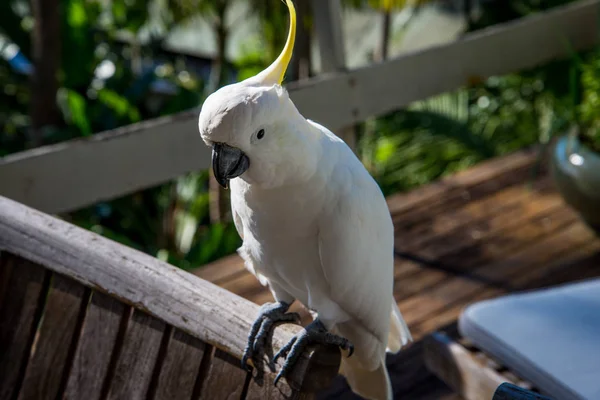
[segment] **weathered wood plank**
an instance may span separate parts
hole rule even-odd
[[[404,55],[394,60],[349,72],[331,74],[288,86],[292,100],[306,117],[325,125],[334,131],[406,105],[414,101],[463,86],[473,79],[508,73],[535,66],[556,58],[568,56],[569,49],[564,40],[570,40],[575,49],[589,49],[598,42],[597,28],[598,0],[584,0],[513,22],[468,34],[462,40]],[[175,115],[145,122],[98,135],[89,140],[80,140],[47,147],[8,157],[0,161],[0,194],[48,212],[65,212],[160,184],[190,171],[205,169],[210,165],[210,153],[197,134],[197,109]]]
[[[201,362],[203,358],[206,346],[199,340],[179,330],[173,330],[168,345],[166,352],[166,356],[162,364],[155,395],[153,400],[184,399],[191,399],[198,374]]]
[[[47,273],[41,267],[19,257],[3,252],[0,258],[0,266],[3,272],[8,269],[7,264],[11,266],[11,271],[6,288],[5,297],[11,301],[4,302],[0,308],[0,400],[14,400],[21,386],[24,372],[32,345],[36,328],[40,318],[47,287]]]
[[[428,219],[433,218],[440,214],[446,213],[454,209],[462,207],[471,202],[482,199],[511,186],[523,184],[531,174],[531,164],[524,163],[524,165],[514,165],[508,164],[503,168],[492,170],[488,179],[471,184],[447,187],[445,191],[429,201],[422,201],[412,207],[409,212],[393,212],[392,217],[397,232],[407,231],[408,232],[415,227],[427,222]],[[479,173],[485,176],[485,169]]]
[[[564,204],[561,198],[554,193],[540,192],[541,191],[529,192],[526,188],[520,187],[521,194],[515,194],[516,202],[509,200],[504,201],[497,195],[495,201],[484,204],[480,203],[464,209],[467,215],[460,215],[462,212],[444,217],[433,223],[437,225],[441,234],[433,234],[421,241],[417,239],[413,243],[418,243],[418,253],[420,257],[428,259],[438,259],[444,255],[452,253],[492,238],[502,232],[513,230],[515,226],[536,222],[545,216],[549,216],[563,208]],[[410,248],[411,242],[402,241],[404,248]],[[402,236],[398,236],[397,240],[402,240]]]
[[[424,338],[424,358],[429,369],[456,391],[458,396],[466,400],[476,400],[490,398],[497,400],[501,399],[546,400],[550,399],[530,390],[527,383],[521,382],[515,377],[509,378],[490,367],[481,363],[478,359],[477,355],[484,355],[484,353],[472,353],[443,332],[435,332]]]
[[[299,395],[293,393],[289,387],[289,386],[280,384],[276,387],[273,385],[274,379],[271,375],[265,378],[262,386],[257,384],[254,380],[249,383],[249,385],[245,400],[275,400],[300,399]],[[304,399],[312,399],[314,395],[308,395],[300,398]]]
[[[236,254],[227,256],[208,264],[190,271],[193,274],[216,285],[221,285],[221,283],[240,275],[243,275],[248,272],[244,265],[243,261],[239,255]]]
[[[520,264],[516,266],[519,272],[511,274],[508,282],[515,290],[532,289],[542,286],[543,282],[557,284],[573,280],[583,279],[587,277],[598,276],[598,271],[590,266],[597,266],[598,254],[600,247],[600,242],[590,241],[588,236],[588,243],[582,246],[575,245],[570,249],[564,252],[558,252],[550,261],[540,264]],[[491,286],[485,286],[477,290],[471,290],[465,285],[465,296],[458,301],[450,304],[446,307],[436,310],[434,316],[411,325],[412,336],[418,338],[457,320],[466,305],[505,294],[509,290]]]
[[[3,254],[0,251],[0,311],[4,303],[7,299],[7,294],[10,282],[10,278],[14,263],[15,263],[15,257],[7,253]]]
[[[549,178],[535,182],[532,188],[527,184],[517,184],[491,193],[479,199],[467,201],[462,205],[455,208],[450,207],[442,212],[426,217],[416,225],[405,231],[401,229],[396,229],[396,248],[406,251],[418,251],[420,255],[424,256],[422,250],[426,245],[436,241],[445,243],[450,239],[457,237],[461,239],[465,238],[464,229],[478,223],[486,227],[490,219],[503,215],[511,215],[515,217],[527,216],[532,213],[536,212],[538,208],[547,207],[544,203],[550,202],[555,205],[560,202],[560,198],[548,190],[552,183]]]
[[[500,259],[520,250],[561,229],[576,219],[572,212],[564,207],[558,196],[550,196],[547,201],[531,201],[516,210],[515,214],[498,214],[478,224],[465,226],[453,235],[438,237],[414,252],[423,260],[427,260],[433,263],[439,263],[440,268],[428,268],[417,262],[406,260],[396,260],[394,278],[399,286],[395,294],[398,301],[438,285],[454,275],[473,276],[472,268]]]
[[[258,313],[258,306],[247,301],[227,291],[177,268],[137,251],[0,196],[0,249],[23,255],[58,273],[71,277],[83,284],[108,294],[149,314],[231,355],[239,360],[242,356],[250,327]],[[273,337],[274,352],[290,340],[301,327],[288,324],[276,327]],[[120,384],[125,390],[139,389]]]
[[[507,155],[484,161],[472,167],[443,178],[405,193],[394,194],[386,199],[392,216],[400,218],[411,214],[412,209],[420,207],[428,207],[432,204],[438,204],[448,197],[448,192],[458,192],[463,198],[462,191],[488,181],[501,179],[507,174],[511,174],[524,169],[529,169],[535,164],[539,150],[530,148],[517,151]]]
[[[207,376],[202,387],[200,398],[208,400],[213,399],[241,399],[248,381],[248,372],[241,369],[239,360],[220,350],[216,350]]]
[[[501,375],[491,369],[483,368],[464,348],[453,341],[442,333],[435,333],[426,337],[424,343],[424,357],[427,367],[452,388],[456,391],[466,400],[474,400],[491,399],[497,387],[505,381]]]
[[[107,375],[111,357],[115,348],[120,326],[128,307],[115,299],[99,292],[93,292],[86,314],[78,344],[74,357],[65,392],[65,399],[78,399],[93,400],[100,399],[104,381]]]
[[[296,366],[295,375],[288,386],[280,382],[276,388],[273,384],[273,376],[267,376],[264,383],[261,387],[254,381],[250,382],[246,397],[248,400],[271,399],[275,400],[280,399],[313,399],[316,392],[328,387],[330,382],[337,377],[340,360],[340,353],[336,347],[328,347],[323,351],[321,351],[308,360],[303,360]]]
[[[36,399],[57,398],[63,389],[64,379],[69,372],[71,363],[72,349],[76,346],[79,334],[78,330],[80,321],[89,297],[88,293],[82,285],[70,279],[54,274],[51,279],[51,283],[41,324],[38,329],[31,353],[20,394],[18,399]]]
[[[443,285],[437,286],[421,294],[417,294],[398,304],[407,322],[412,325],[425,321],[440,311],[456,303],[461,303],[486,287],[494,287],[493,282],[510,284],[510,278],[518,274],[529,273],[536,269],[542,268],[550,262],[569,252],[573,249],[584,245],[592,239],[592,233],[580,223],[575,223],[565,228],[561,231],[503,259],[479,267],[474,270],[478,279],[456,277],[446,280]]]
[[[119,244],[8,199],[0,196],[0,248],[25,256],[59,273],[70,276],[84,284],[105,292],[154,316],[192,335],[241,359],[246,343],[247,334],[258,312],[257,306],[225,290],[155,258]],[[275,350],[279,348],[292,337],[299,328],[288,324],[277,327],[274,337]]]
[[[107,399],[113,399],[134,400],[146,398],[153,373],[156,364],[161,342],[165,328],[164,322],[142,312],[135,310],[129,322],[114,374],[110,383],[110,389]]]

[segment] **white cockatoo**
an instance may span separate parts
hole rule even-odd
[[[263,348],[274,322],[298,322],[298,314],[287,312],[292,302],[298,300],[318,316],[273,358],[286,357],[277,379],[287,374],[307,344],[314,343],[333,344],[340,347],[343,354],[340,370],[354,392],[368,399],[392,399],[392,391],[385,363],[386,350],[394,353],[413,338],[393,298],[393,225],[384,196],[376,183],[349,147],[326,128],[302,116],[281,84],[292,54],[296,29],[296,14],[292,0],[285,0],[290,13],[290,29],[283,52],[266,70],[241,82],[223,87],[209,96],[203,104],[199,117],[199,131],[204,142],[213,149],[212,161],[215,178],[224,187],[230,186],[233,218],[244,245],[238,250],[248,269],[272,292],[276,302],[264,305],[250,332],[243,364],[250,358],[257,364],[264,355]]]

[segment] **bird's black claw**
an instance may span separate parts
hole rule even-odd
[[[354,351],[354,347],[352,343],[348,342],[347,347],[348,348],[344,350],[348,350],[348,353],[347,358],[351,357],[353,355]]]
[[[307,346],[313,344],[334,345],[344,350],[348,351],[348,358],[354,353],[354,347],[352,343],[343,337],[328,332],[322,323],[318,318],[296,335],[284,346],[278,352],[273,358],[273,365],[281,357],[286,357],[281,369],[274,380],[274,385],[276,385],[282,377],[287,375],[293,368]]]
[[[281,301],[276,303],[267,303],[261,306],[258,316],[252,326],[248,336],[248,340],[241,362],[243,370],[251,370],[247,362],[251,359],[256,367],[259,369],[263,362],[267,340],[272,332],[273,327],[280,322],[286,322],[300,324],[300,316],[296,313],[286,313],[290,305]],[[274,364],[269,362],[269,366],[274,370]]]

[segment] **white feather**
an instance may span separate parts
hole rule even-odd
[[[393,224],[383,195],[377,184],[345,143],[324,127],[302,117],[283,90],[270,88],[246,88],[242,86],[226,89],[226,95],[217,95],[204,105],[199,124],[203,139],[207,142],[222,140],[243,150],[250,159],[250,167],[242,176],[231,181],[231,203],[236,227],[244,242],[238,253],[244,258],[247,267],[263,284],[267,283],[276,300],[291,302],[297,299],[310,309],[315,310],[327,329],[350,340],[355,345],[355,354],[348,359],[343,358],[341,371],[354,391],[369,399],[388,399],[392,396],[385,361],[385,350],[396,352],[411,339],[409,331],[393,299]],[[265,139],[259,143],[253,140],[253,133],[259,128],[266,130]],[[229,99],[225,107],[219,101],[236,94],[246,101],[233,103]]]

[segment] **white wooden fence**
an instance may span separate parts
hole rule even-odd
[[[578,50],[590,49],[598,43],[600,0],[581,0],[571,4],[513,22],[496,26],[470,34],[458,41],[405,55],[386,62],[355,70],[328,73],[307,81],[288,85],[292,99],[304,115],[338,132],[343,128],[364,120],[397,109],[414,101],[459,88],[471,80],[510,73],[569,56],[569,45]],[[160,184],[189,172],[210,168],[210,152],[200,139],[197,127],[198,108],[171,116],[147,121],[96,135],[88,139],[80,139],[28,151],[0,159],[0,194],[46,212],[55,213],[70,211]]]

